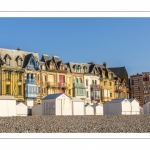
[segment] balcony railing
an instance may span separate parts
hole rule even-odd
[[[100,91],[101,90],[100,85],[91,84],[93,85],[89,85],[91,86],[91,90],[98,91]]]
[[[101,97],[97,96],[92,96],[91,99],[94,100],[101,100]]]
[[[67,84],[65,83],[57,83],[51,82],[47,82],[47,86],[48,88],[51,87],[56,87],[59,88],[57,87],[63,88],[67,88]]]
[[[81,88],[85,88],[85,87],[84,83],[74,83],[74,87]]]
[[[114,91],[118,93],[119,91],[119,93],[124,91],[122,90],[124,89],[117,89]]]

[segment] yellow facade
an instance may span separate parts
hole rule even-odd
[[[8,66],[3,66],[5,67],[1,67],[1,73],[0,71],[1,80],[1,84],[0,95],[11,95],[15,97],[17,101],[24,101],[24,97],[25,95],[24,90],[25,92],[24,85],[24,69],[20,68],[15,68]]]
[[[113,74],[110,72],[108,72],[108,78],[106,78],[105,73],[105,71],[102,71],[102,79],[100,80],[101,90],[101,94],[102,98],[101,101],[104,102],[108,101],[109,100],[114,99],[115,95],[115,81],[112,77]]]
[[[67,90],[66,94],[71,97],[73,97],[73,84],[72,80],[73,82],[73,77],[71,73],[67,73],[66,77],[67,79]]]

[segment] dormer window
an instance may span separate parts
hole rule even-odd
[[[77,66],[75,64],[74,68],[74,72],[77,72]]]
[[[78,72],[80,73],[81,71],[81,66],[78,66],[77,71]]]
[[[85,65],[84,69],[84,73],[87,73],[87,67]]]
[[[54,67],[53,63],[50,63],[50,69],[54,69]]]
[[[18,66],[22,66],[22,60],[20,59],[18,59]]]
[[[9,66],[10,66],[10,58],[8,57],[6,57],[6,65]]]
[[[34,65],[32,60],[30,60],[30,65]]]
[[[62,63],[60,66],[60,70],[64,70],[64,67]]]

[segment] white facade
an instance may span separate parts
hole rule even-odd
[[[88,75],[84,74],[84,82],[86,89],[86,102],[91,103],[89,104],[93,104],[91,102],[91,95],[92,97],[91,92],[91,85],[94,84],[100,85],[100,81],[98,76],[93,76],[95,75],[91,76],[93,75]],[[99,96],[101,96],[101,93],[99,93]]]
[[[72,101],[66,94],[62,94],[62,93],[60,94],[51,94],[42,99],[42,114],[45,115],[72,115]]]
[[[42,105],[40,104],[41,105],[36,105],[32,107],[32,115],[38,115],[42,116],[43,115],[42,112]]]
[[[94,115],[94,110],[93,106],[89,105],[85,105],[85,115]]]
[[[27,116],[28,112],[28,107],[24,104],[22,102],[18,103],[17,101],[16,108],[16,115],[19,116]]]
[[[84,115],[84,101],[78,98],[72,98],[72,115]]]
[[[150,102],[147,102],[144,106],[143,104],[143,108],[144,114],[150,114]]]
[[[97,105],[93,105],[94,109],[94,115],[103,115],[103,104],[99,104]]]
[[[127,99],[123,99],[123,98],[121,99],[114,99],[103,104],[104,114],[105,115],[119,115],[117,114],[124,115],[131,115],[131,104],[129,100]]]
[[[14,96],[0,96],[0,117],[17,116],[16,115],[16,100]]]
[[[139,101],[136,99],[129,99],[129,100],[131,103],[131,111],[132,115],[140,114],[140,108]]]

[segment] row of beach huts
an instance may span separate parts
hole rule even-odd
[[[82,100],[78,98],[71,98],[67,96],[67,95],[63,93],[58,93],[60,94],[51,94],[42,99],[42,104],[37,105],[30,107],[29,107],[21,102],[16,103],[16,99],[12,96],[0,96],[0,117],[15,116],[20,116],[37,115],[41,115],[39,116],[46,115],[96,115],[133,115],[146,114],[150,114],[150,102],[146,103],[143,107],[140,107],[137,99],[127,99],[123,98],[119,99],[115,99],[108,101],[103,104],[92,104],[94,105],[87,104],[85,105],[83,100]]]

